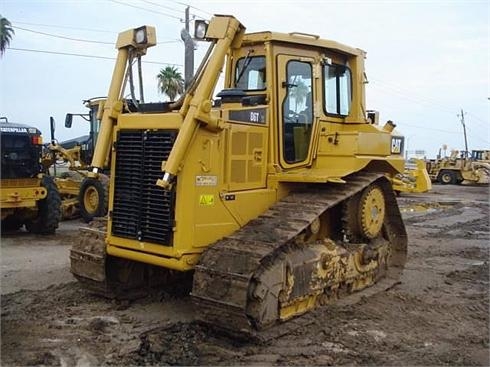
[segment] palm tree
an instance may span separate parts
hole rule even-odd
[[[0,15],[0,56],[3,56],[5,50],[9,45],[12,38],[12,35],[15,34],[10,22],[7,19]]]
[[[168,66],[163,69],[162,68],[157,76],[158,82],[158,88],[160,92],[165,94],[169,97],[170,101],[174,101],[176,97],[184,92],[184,80],[180,72],[176,68],[171,66]]]
[[[308,94],[310,90],[310,89],[305,83],[303,80],[297,80],[299,81],[295,82],[296,86],[291,89],[290,92],[290,96],[294,98],[295,102],[295,112],[298,112],[299,106],[300,106],[304,105],[305,99]]]

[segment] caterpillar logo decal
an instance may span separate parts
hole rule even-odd
[[[25,128],[19,127],[2,127],[0,130],[1,132],[5,132],[22,133],[26,133],[29,131]]]
[[[401,154],[403,151],[403,146],[404,138],[402,137],[392,137],[391,142],[391,153],[394,154]]]

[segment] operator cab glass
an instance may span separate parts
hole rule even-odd
[[[235,71],[235,87],[247,91],[265,90],[266,86],[266,61],[264,56],[255,56],[253,57],[248,56],[241,58],[237,61]]]
[[[345,65],[327,64],[324,67],[324,107],[327,114],[347,116],[349,114],[350,110],[352,96],[351,79],[351,72]]]
[[[287,63],[286,69],[286,76],[287,80],[282,86],[287,89],[286,96],[282,104],[283,114],[283,144],[284,160],[288,163],[302,162],[307,158],[313,125],[313,101],[312,90],[313,78],[312,65],[308,62],[292,60]]]

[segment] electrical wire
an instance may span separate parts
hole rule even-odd
[[[155,6],[172,11],[177,12],[181,14],[185,10],[181,9],[177,9],[169,7],[166,6],[152,1],[146,0],[139,0],[139,1]]]
[[[145,11],[155,14],[156,13],[162,15],[182,21],[182,17],[178,17],[170,14],[154,10],[142,7],[135,5],[125,3],[120,1],[114,0],[107,0],[109,1],[117,4],[134,8]]]
[[[155,6],[170,10],[171,11],[177,12],[181,14],[186,10],[184,9],[177,9],[169,7],[166,6],[152,1],[146,0],[139,0],[139,1]],[[195,18],[202,19],[206,19],[196,14],[190,13],[189,15],[193,17],[193,19],[197,19]]]
[[[16,26],[12,26],[13,28],[25,31],[43,35],[52,37],[74,41],[91,43],[100,44],[115,45],[115,42],[106,42],[91,40],[76,38],[65,36],[57,35],[49,33],[34,30],[20,27]],[[182,42],[181,40],[177,39],[168,39],[167,41],[157,42],[157,44],[164,44]]]
[[[10,47],[7,49],[11,50],[27,52],[43,53],[61,55],[72,56],[89,58],[100,59],[111,60],[115,60],[117,59],[113,57],[109,57],[93,55],[80,54],[74,53],[60,52],[44,50],[40,50],[21,48],[13,48]],[[150,64],[163,65],[178,66],[183,67],[183,65],[182,64],[170,63],[151,61],[141,61],[144,63]]]
[[[204,13],[208,15],[213,16],[213,14],[204,10],[198,8],[187,3],[185,3],[178,1],[168,0],[168,1],[181,5],[187,6],[194,9]]]
[[[61,25],[45,24],[38,23],[24,22],[12,20],[11,23],[14,24],[19,24],[37,26],[54,28],[67,29],[79,30],[86,31],[95,32],[106,33],[117,34],[118,32],[113,31],[96,29],[90,28],[84,28],[68,26]]]
[[[471,112],[467,111],[464,112],[473,117],[473,119],[469,121],[471,121],[471,123],[475,123],[484,128],[489,129],[488,119],[487,121],[486,121],[477,116]],[[476,119],[477,121],[473,120]]]
[[[420,104],[425,104],[438,109],[453,116],[455,115],[454,112],[447,107],[441,104],[437,103],[437,105],[430,101],[407,95],[406,93],[400,92],[400,89],[394,88],[386,83],[374,80],[374,83],[378,83],[383,87],[379,89],[376,89],[382,93],[391,94],[389,91],[383,90],[383,88],[391,89],[395,93],[407,100]],[[469,123],[466,124],[470,126],[475,124],[488,130],[487,122],[477,117],[470,113],[474,117],[478,120],[483,121],[481,122],[475,121],[473,120]]]
[[[48,33],[34,30],[17,26],[12,25],[12,28],[21,30],[37,34],[63,39],[74,41],[90,43],[114,45],[114,42],[107,42],[91,40],[76,38],[75,38]]]
[[[419,103],[428,104],[445,112],[453,115],[455,111],[446,106],[430,100],[422,98],[415,97],[411,94],[407,95],[406,91],[390,84],[379,80],[375,80],[371,79],[370,82],[377,83],[403,97],[414,102]]]

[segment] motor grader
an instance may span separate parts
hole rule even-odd
[[[110,297],[123,297],[145,290],[148,285],[183,287],[177,277],[184,272],[194,274],[191,295],[204,321],[236,331],[265,329],[357,291],[383,289],[397,280],[406,260],[407,236],[391,183],[393,176],[404,171],[403,146],[404,138],[395,132],[391,120],[382,126],[366,116],[365,96],[364,51],[305,33],[245,32],[245,27],[232,16],[215,15],[209,23],[196,21],[195,38],[210,41],[210,46],[188,89],[178,101],[166,103],[145,103],[139,97],[136,112],[123,113],[124,80],[143,82],[132,75],[132,67],[156,44],[155,29],[147,25],[120,33],[116,45],[118,52],[90,174],[95,180],[108,153],[112,155],[108,220],[105,228],[92,227],[83,230],[80,241],[71,250],[71,271],[83,285],[92,291]],[[214,91],[223,70],[225,87],[214,96]]]
[[[431,180],[443,184],[460,184],[464,181],[471,183],[487,183],[490,175],[490,150],[473,150],[470,152],[460,152],[454,149],[449,156],[428,160],[426,163],[427,170]]]
[[[65,120],[65,128],[72,128],[73,116],[79,116],[89,122],[89,134],[60,142],[54,138],[54,119],[51,117],[51,130],[52,134],[51,141],[43,155],[43,164],[46,170],[50,170],[54,177],[62,198],[62,215],[65,220],[80,215],[86,222],[90,222],[94,217],[101,217],[107,214],[108,198],[108,175],[100,174],[97,180],[87,177],[87,173],[91,162],[98,136],[102,107],[106,98],[96,97],[84,101],[84,105],[89,109],[89,113],[83,114],[67,113]],[[108,168],[103,172],[108,174]],[[109,165],[106,161],[105,168]]]
[[[53,234],[59,226],[61,199],[56,184],[52,178],[44,174],[41,164],[42,140],[41,132],[37,128],[27,125],[8,122],[7,118],[3,117],[0,123],[1,171],[0,200],[1,224],[2,232],[17,230],[23,226],[30,232],[38,234]]]

